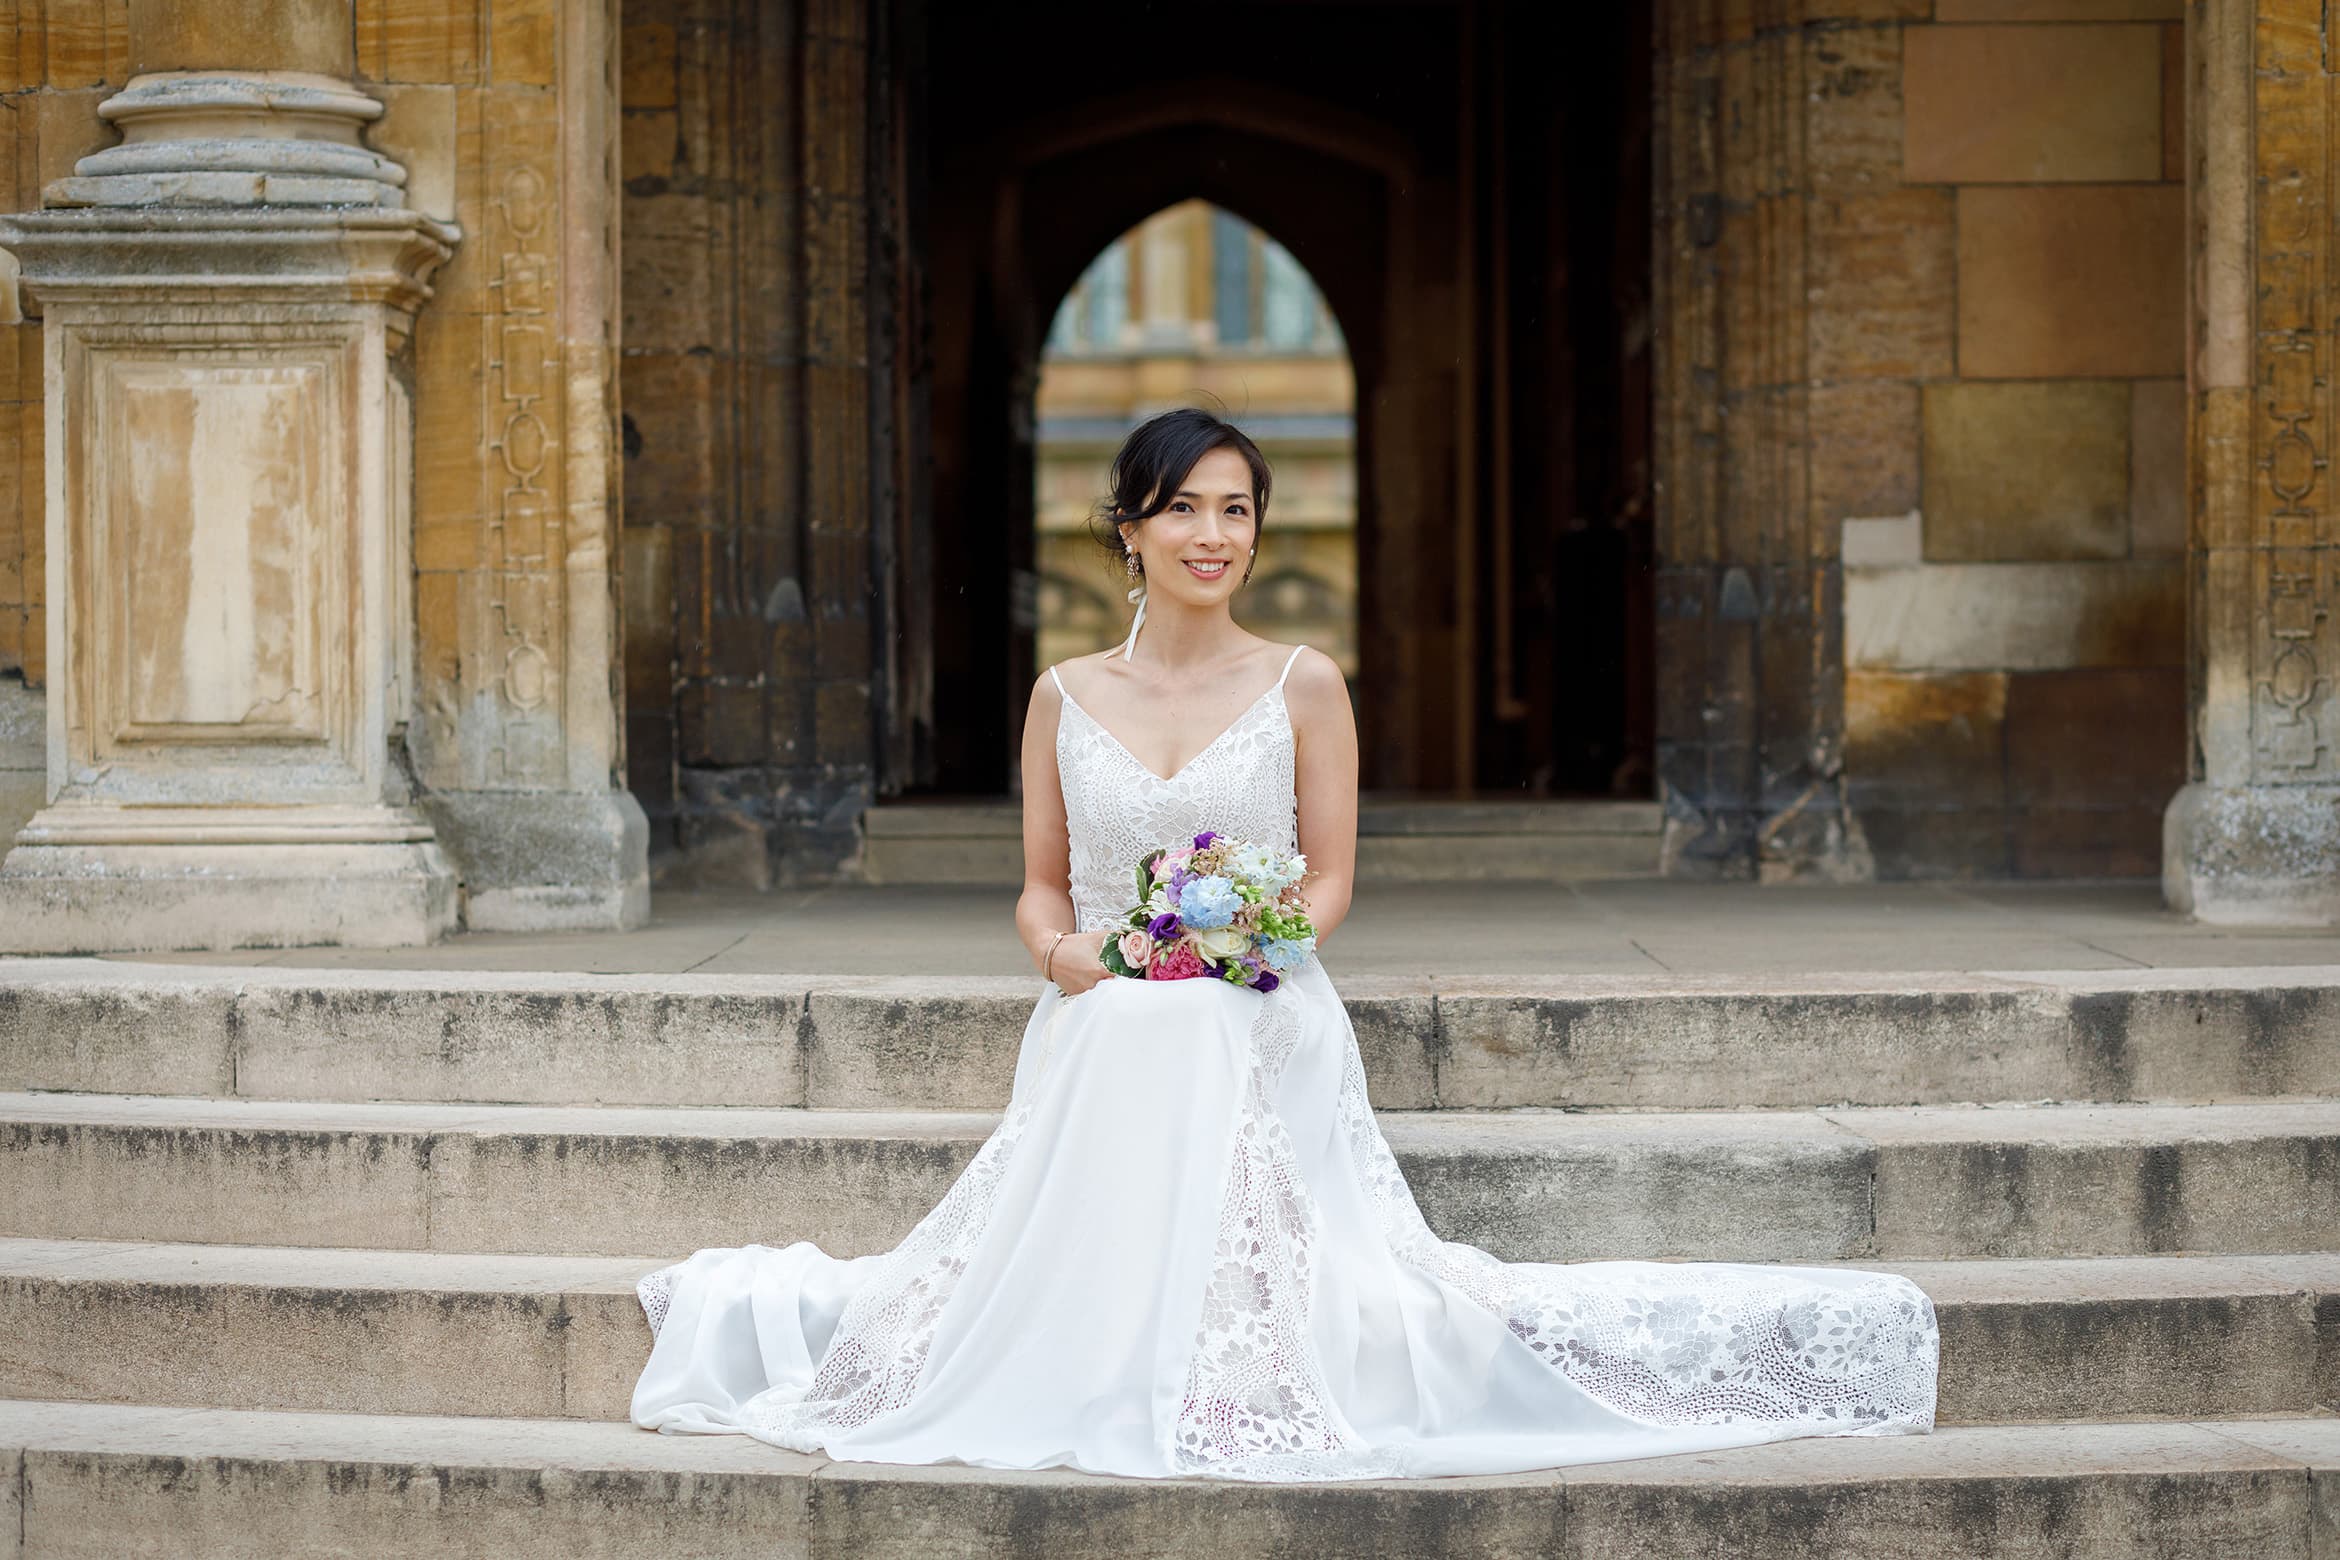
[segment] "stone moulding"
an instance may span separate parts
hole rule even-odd
[[[206,308],[230,301],[256,304],[319,301],[384,305],[399,316],[387,321],[402,340],[418,310],[434,296],[429,280],[452,255],[461,235],[455,225],[403,209],[372,208],[329,213],[314,209],[87,208],[0,216],[0,245],[18,257],[28,305],[148,303]]]
[[[49,207],[255,206],[400,207],[407,175],[400,165],[360,144],[360,130],[385,112],[381,104],[343,81],[297,73],[157,73],[139,77],[99,107],[99,115],[124,131],[124,142],[80,159],[73,175],[48,184],[42,197]]]

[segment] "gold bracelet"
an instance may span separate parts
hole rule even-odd
[[[1044,958],[1043,969],[1044,979],[1053,979],[1051,972],[1053,957],[1059,943],[1067,936],[1071,934],[1069,930],[1057,932]]]

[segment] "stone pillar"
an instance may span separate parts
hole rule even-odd
[[[2164,815],[2163,882],[2169,906],[2211,923],[2316,925],[2340,924],[2340,553],[2331,462],[2340,287],[2334,238],[2335,64],[2340,64],[2340,25],[2319,0],[2197,0],[2190,13],[2187,113],[2191,256],[2189,381],[2192,496],[2188,559],[2189,778]]]
[[[1658,8],[1654,158],[1658,171],[1655,248],[1658,769],[1665,817],[1661,864],[1670,876],[1777,879],[1864,879],[1874,869],[1846,797],[1843,757],[1843,575],[1833,528],[1815,521],[1810,462],[1818,352],[1841,268],[1845,221],[1823,187],[1838,150],[1819,131],[1833,93],[1822,86],[1838,50],[1868,46],[1852,5],[1668,0]]]
[[[430,941],[454,922],[457,878],[413,800],[400,753],[412,681],[410,330],[458,236],[452,225],[404,208],[402,167],[364,146],[361,132],[383,110],[351,85],[350,8],[326,0],[238,0],[197,8],[151,0],[133,6],[135,76],[100,111],[124,136],[43,191],[43,210],[0,221],[30,304],[45,314],[48,660],[47,800],[0,867],[0,947],[21,951]]]

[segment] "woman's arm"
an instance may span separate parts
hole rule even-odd
[[[1045,671],[1034,683],[1023,728],[1021,758],[1023,810],[1022,825],[1024,881],[1016,912],[1018,932],[1036,971],[1041,970],[1057,932],[1074,929],[1076,918],[1070,894],[1070,868],[1067,820],[1054,748],[1063,699]],[[1056,952],[1061,960],[1066,950],[1060,945]]]
[[[1358,741],[1346,680],[1335,660],[1310,647],[1299,656],[1287,681],[1286,701],[1295,733],[1299,846],[1310,868],[1302,886],[1319,943],[1348,916],[1355,878],[1358,801]]]

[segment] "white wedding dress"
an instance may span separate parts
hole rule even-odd
[[[1046,985],[1029,1019],[1005,1117],[941,1201],[892,1252],[840,1261],[809,1243],[705,1250],[640,1282],[656,1341],[631,1405],[635,1423],[670,1432],[732,1432],[842,1459],[1284,1481],[1492,1473],[1732,1446],[1802,1435],[1921,1432],[1933,1425],[1938,1339],[1932,1303],[1910,1280],[1876,1272],[1716,1263],[1510,1263],[1428,1229],[1371,1112],[1351,1022],[1321,961],[1312,959],[1266,995],[1207,978],[1159,983],[1111,977],[1073,999]],[[1083,931],[1115,923],[1135,900],[1134,865],[1146,850],[1210,828],[1296,850],[1294,743],[1280,679],[1174,777],[1154,776],[1067,695],[1055,741],[1071,845],[1071,893]]]

